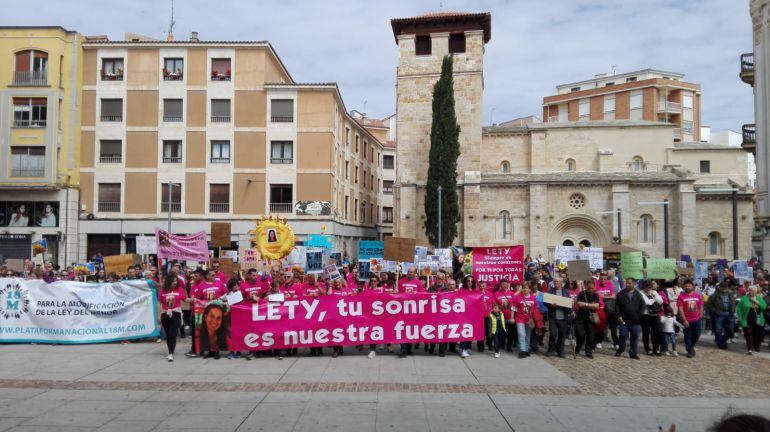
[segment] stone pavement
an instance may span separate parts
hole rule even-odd
[[[563,359],[534,356],[522,361],[505,352],[500,360],[474,351],[470,358],[428,356],[418,349],[416,356],[402,359],[383,353],[370,360],[352,347],[346,348],[346,355],[338,358],[289,357],[283,360],[263,358],[252,361],[239,360],[187,359],[179,355],[174,363],[164,361],[165,344],[148,343],[71,346],[3,345],[0,349],[0,431],[170,431],[174,430],[275,431],[420,431],[424,430],[539,431],[655,431],[676,422],[678,431],[700,431],[726,411],[770,414],[770,359],[765,355],[748,357],[740,344],[731,345],[731,351],[714,350],[706,341],[695,359],[643,356],[641,361],[612,357],[609,349],[598,352],[593,362],[582,357]],[[186,352],[187,343],[178,345],[178,353]]]

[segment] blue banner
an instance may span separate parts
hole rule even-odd
[[[358,260],[367,260],[371,259],[376,258],[382,259],[384,250],[384,241],[359,241],[359,249]]]

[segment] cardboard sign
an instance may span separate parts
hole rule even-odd
[[[383,258],[387,260],[402,262],[413,262],[416,243],[415,239],[392,237],[385,237],[384,241]]]
[[[484,281],[491,285],[496,284],[505,279],[514,284],[521,283],[524,279],[523,270],[524,246],[520,245],[513,246],[485,247],[474,248],[471,258],[472,260],[472,272],[477,281]]]
[[[624,278],[642,279],[644,278],[643,267],[644,269],[642,252],[621,252],[621,273]]]
[[[157,252],[157,244],[155,236],[136,236],[136,253],[143,255],[156,254]]]
[[[677,271],[679,275],[686,276],[694,276],[695,272],[694,264],[690,261],[691,262],[685,261],[679,261],[678,264]]]
[[[590,267],[590,261],[586,259],[587,260],[575,260],[567,262],[568,272],[570,280],[583,280],[583,281],[592,279],[592,275]]]
[[[231,224],[228,222],[221,223],[215,222],[211,222],[211,245],[214,247],[227,247],[231,246]]]
[[[24,270],[24,259],[10,259],[10,258],[5,260],[5,264],[7,269],[16,272],[23,272]]]
[[[663,258],[647,258],[647,279],[660,279],[671,280],[676,277],[676,260],[672,258],[667,259]]]
[[[120,275],[126,275],[128,267],[142,263],[142,257],[138,254],[122,254],[124,255],[107,256],[103,258],[104,269],[106,274],[113,273]]]
[[[222,258],[228,258],[232,260],[235,263],[239,262],[238,257],[238,251],[232,250],[222,250],[220,256]]]
[[[247,249],[242,249],[239,254],[240,258],[240,264],[242,268],[247,270],[253,268],[259,271],[262,267],[262,261],[261,256],[257,250],[252,248]]]
[[[542,299],[544,303],[555,305],[557,306],[571,308],[573,305],[573,300],[569,297],[565,297],[547,293],[543,293],[543,297]]]
[[[220,258],[218,260],[220,264],[220,270],[229,278],[233,277],[234,273],[239,272],[240,270],[240,266],[238,263],[234,263],[231,259],[227,258]]]

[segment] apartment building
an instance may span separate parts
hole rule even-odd
[[[75,261],[78,232],[79,135],[77,130],[80,119],[79,90],[80,86],[81,34],[59,27],[0,27],[0,162],[0,261],[7,258],[31,259],[31,242],[45,239],[49,248],[44,259],[59,263]]]
[[[83,45],[83,115],[82,119],[80,255],[83,259],[98,251],[106,254],[134,252],[136,235],[151,234],[156,226],[165,227],[169,216],[174,233],[190,233],[209,229],[212,221],[232,222],[231,249],[248,247],[255,218],[268,214],[288,219],[300,241],[323,230],[335,236],[335,247],[354,256],[358,239],[377,238],[381,142],[348,114],[336,83],[296,83],[268,41],[200,41],[195,33],[189,40],[161,41],[130,34],[124,41],[111,41],[104,37],[88,38]]]
[[[394,200],[393,196],[396,177],[396,115],[394,114],[383,119],[379,119],[367,118],[365,114],[354,110],[351,115],[378,139],[383,144],[382,153],[378,155],[381,167],[381,183],[379,186],[381,190],[378,227],[381,238],[393,235],[393,218]]]
[[[700,85],[684,81],[684,74],[650,69],[645,69],[621,74],[600,74],[588,80],[556,85],[556,94],[543,97],[543,122],[563,122],[629,120],[643,120],[669,123],[673,125],[673,142],[700,142],[700,100],[701,94]]]

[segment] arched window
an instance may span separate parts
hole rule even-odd
[[[47,80],[47,69],[48,53],[38,50],[23,50],[15,53],[15,60],[14,83],[19,84],[45,85]]]
[[[650,215],[646,214],[641,216],[640,220],[641,238],[641,242],[653,242],[653,219]]]
[[[573,241],[569,239],[565,239],[562,243],[563,246],[574,246],[574,242]]]
[[[512,220],[508,211],[503,210],[499,214],[497,223],[498,225],[497,233],[498,231],[498,238],[505,239],[512,239]]]
[[[576,171],[576,163],[574,159],[567,159],[566,161],[566,165],[567,171],[574,172],[572,171]]]
[[[510,163],[507,161],[503,161],[501,164],[501,171],[504,173],[509,173],[510,171]]]
[[[581,245],[585,247],[591,247],[591,242],[588,240],[584,240],[586,239],[579,241],[579,245]]]
[[[717,232],[711,232],[708,236],[708,251],[709,255],[719,255],[719,246],[721,238],[720,234]]]
[[[644,161],[642,157],[640,156],[635,156],[632,160],[632,170],[636,172],[645,170]]]

